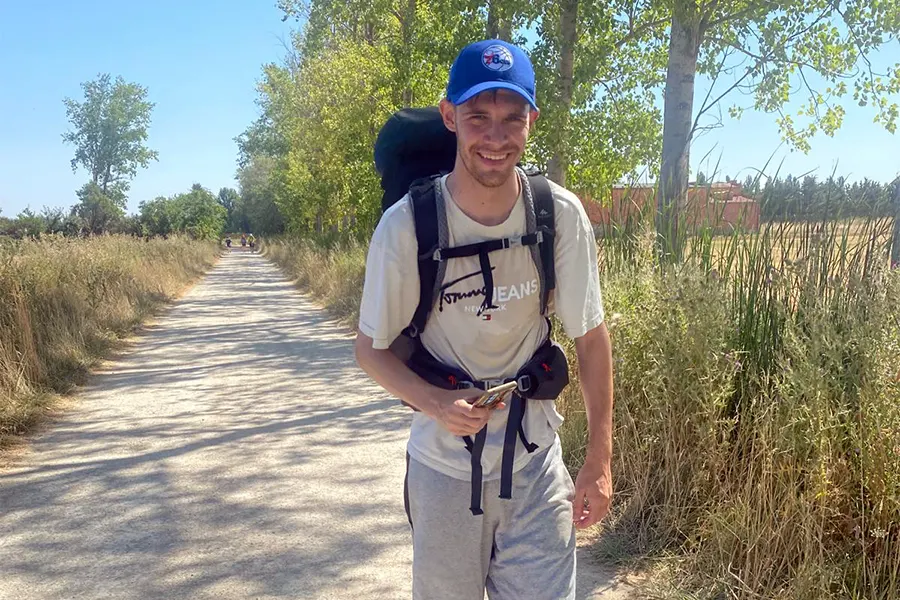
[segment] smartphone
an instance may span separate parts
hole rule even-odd
[[[501,402],[506,400],[517,387],[517,383],[513,381],[495,387],[485,391],[473,405],[479,407],[491,408]]]

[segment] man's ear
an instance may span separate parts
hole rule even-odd
[[[456,124],[456,114],[455,107],[448,99],[444,98],[439,102],[439,107],[445,127],[452,132],[457,133]]]
[[[530,124],[533,125],[538,119],[540,115],[540,111],[536,109],[534,109],[530,111]]]

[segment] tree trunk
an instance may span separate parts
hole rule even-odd
[[[412,106],[414,99],[412,87],[412,70],[413,66],[410,62],[411,58],[415,53],[411,51],[413,45],[415,32],[414,29],[416,14],[417,0],[408,0],[404,16],[401,22],[401,35],[404,47],[407,50],[403,56],[405,63],[402,67],[405,87],[402,94],[402,106],[407,107]]]
[[[562,0],[560,7],[560,61],[558,87],[560,96],[559,101],[560,119],[554,137],[555,149],[554,155],[548,164],[548,177],[555,182],[562,186],[566,186],[566,174],[568,163],[568,131],[573,93],[574,75],[574,52],[577,39],[578,0]]]
[[[499,39],[499,11],[497,5],[497,0],[489,0],[488,5],[487,28],[487,38],[492,39]]]
[[[107,192],[108,187],[108,183],[111,177],[111,165],[107,165],[105,174],[102,185],[102,190],[105,196]]]
[[[895,211],[891,258],[891,269],[900,268],[900,177],[894,183],[894,197]]]
[[[504,14],[500,4],[503,0],[489,0],[488,5],[487,37],[493,39],[501,39],[507,41],[511,41],[512,33],[512,20],[511,15]]]
[[[658,210],[656,222],[658,235],[666,250],[678,249],[678,214],[687,194],[689,171],[689,148],[692,134],[694,87],[700,41],[699,20],[696,7],[692,2],[678,2],[673,12],[665,89],[663,142],[661,168],[657,193]]]

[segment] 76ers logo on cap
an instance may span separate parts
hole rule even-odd
[[[483,52],[482,57],[484,66],[491,70],[500,72],[505,71],[511,68],[513,64],[513,60],[512,55],[508,49],[500,45],[491,45]]]

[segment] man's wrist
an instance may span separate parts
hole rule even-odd
[[[430,417],[435,418],[439,408],[437,399],[434,393],[435,387],[423,381],[423,385],[418,386],[403,398],[406,403],[414,407],[424,414]]]
[[[596,441],[590,440],[586,449],[586,459],[597,460],[603,462],[610,462],[612,457],[612,447],[611,440],[605,439],[606,440],[597,439]]]

